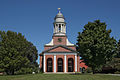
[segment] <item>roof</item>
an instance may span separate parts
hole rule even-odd
[[[49,52],[49,51],[59,47],[61,47],[71,51],[71,52],[75,52],[76,54],[77,51],[67,47],[68,46],[62,45],[57,45],[49,49],[42,52],[43,53]],[[61,52],[62,52],[62,51],[61,50]]]
[[[62,13],[60,12],[55,16],[55,20],[57,18],[61,18],[65,19]]]

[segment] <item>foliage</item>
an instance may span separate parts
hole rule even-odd
[[[0,36],[0,43],[2,41],[1,34]]]
[[[15,73],[17,74],[25,74],[28,73],[26,74],[32,73],[32,68],[22,68]]]
[[[86,64],[88,66],[92,68],[93,73],[95,73],[95,71],[100,71],[102,67],[106,62],[107,61],[112,59],[116,46],[116,41],[113,37],[111,38],[110,36],[111,30],[106,30],[107,25],[104,23],[100,22],[100,20],[97,20],[93,22],[87,22],[89,23],[85,25],[84,28],[83,32],[82,33],[80,32],[78,33],[77,42],[77,50],[82,58]]]
[[[120,74],[120,71],[116,71],[115,74]]]
[[[120,72],[120,39],[117,44],[117,45],[114,56],[111,61],[107,61],[105,65],[105,67],[111,67],[117,71]]]
[[[92,73],[92,69],[93,68],[89,67],[85,70],[85,73]]]
[[[119,71],[120,74],[120,41],[119,39],[117,46],[117,48],[115,58],[113,58],[112,62],[113,60],[113,64],[111,64],[115,66],[113,67],[118,71]]]
[[[105,63],[105,67],[111,67],[116,70],[119,71],[120,71],[120,58],[113,58],[111,61],[107,61],[106,65]]]
[[[117,44],[117,46],[115,58],[120,58],[120,39]]]
[[[16,73],[17,75],[17,72],[24,73],[29,73],[25,71],[27,71],[32,72],[28,70],[29,68],[31,71],[31,67],[33,70],[34,72],[34,67],[38,67],[38,65],[36,65],[37,55],[38,55],[36,47],[30,42],[27,41],[24,36],[23,37],[21,33],[18,33],[10,31],[4,32],[6,31],[0,31],[0,33],[2,40],[0,43],[1,47],[0,48],[0,72],[6,72],[8,74],[12,74]],[[32,67],[30,66],[32,65]]]

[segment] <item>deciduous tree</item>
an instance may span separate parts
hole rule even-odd
[[[1,45],[0,48],[0,68],[1,72],[6,72],[8,74],[23,73],[31,73],[34,69],[35,68],[37,63],[36,62],[38,54],[37,51],[36,47],[30,42],[26,40],[24,36],[20,33],[10,31],[4,32],[6,31],[0,31],[1,38],[0,45]]]
[[[85,25],[84,28],[83,32],[81,33],[80,31],[78,34],[77,41],[76,45],[77,43],[77,50],[82,58],[86,64],[88,66],[92,68],[93,72],[93,74],[94,74],[96,70],[100,70],[102,67],[106,62],[106,61],[111,60],[112,56],[114,53],[114,51],[116,47],[116,40],[112,37],[110,37],[111,30],[106,30],[107,25],[99,20],[97,20],[93,22],[87,22],[89,23]]]

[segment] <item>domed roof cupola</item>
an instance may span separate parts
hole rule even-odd
[[[61,18],[65,19],[63,15],[60,11],[59,9],[59,13],[55,16],[55,19],[60,18]]]
[[[58,12],[54,19],[54,21],[53,26],[54,24],[53,30],[54,30],[53,34],[53,38],[50,43],[44,45],[47,46],[54,46],[59,45],[70,46],[74,46],[74,44],[70,43],[67,38],[66,31],[66,26],[65,19],[63,15],[60,11],[60,8],[58,8]]]
[[[59,36],[63,35],[66,35],[66,26],[65,19],[63,15],[60,11],[60,8],[58,8],[59,11],[57,15],[55,16],[54,21],[54,35],[61,35]]]
[[[53,22],[65,22],[65,19],[63,15],[60,10],[60,8],[58,8],[59,12],[58,13],[55,17],[54,19],[55,21]]]

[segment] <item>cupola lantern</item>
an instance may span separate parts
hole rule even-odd
[[[58,8],[58,14],[55,16],[54,21],[54,35],[66,35],[66,26],[65,19],[63,15],[60,10],[60,8]]]

